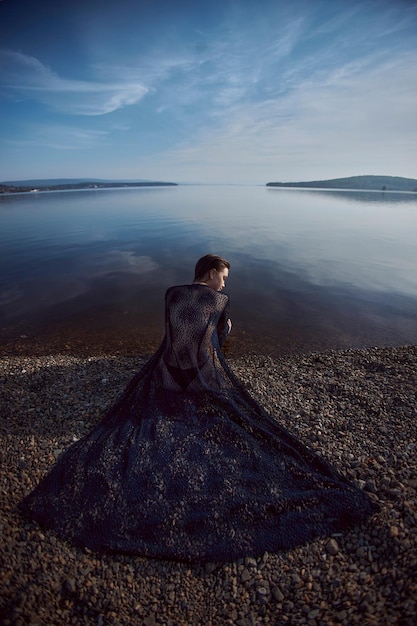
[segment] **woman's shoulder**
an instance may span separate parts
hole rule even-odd
[[[165,298],[168,300],[189,296],[193,293],[200,294],[202,298],[224,303],[225,304],[229,301],[229,297],[227,294],[216,291],[206,285],[195,283],[188,284],[171,286],[166,290]]]
[[[185,284],[183,285],[176,285],[169,287],[166,291],[166,296],[177,293],[184,293],[190,290],[188,289],[194,285],[189,284]]]

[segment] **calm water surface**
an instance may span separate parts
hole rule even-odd
[[[170,188],[147,188],[69,192],[35,193],[0,197],[0,324],[4,348],[14,341],[70,348],[102,346],[109,350],[154,350],[163,335],[163,295],[168,286],[192,281],[195,261],[208,251],[220,254],[231,260],[232,267],[226,290],[232,301],[233,332],[226,351],[232,355],[250,351],[277,356],[284,353],[369,346],[399,345],[417,342],[417,194],[276,189],[246,186],[182,186]]]

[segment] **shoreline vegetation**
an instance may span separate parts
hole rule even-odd
[[[293,182],[270,182],[265,185],[268,187],[302,188],[319,189],[330,189],[372,191],[417,192],[417,179],[398,177],[382,176],[365,175],[350,177],[315,181]]]
[[[170,182],[154,181],[124,182],[116,182],[96,181],[67,182],[43,184],[40,180],[38,184],[24,184],[0,183],[0,194],[24,193],[52,191],[79,190],[92,189],[107,189],[136,187],[177,186],[177,183]]]
[[[105,354],[90,356],[53,352],[36,355],[11,354],[0,357],[1,408],[0,437],[1,458],[0,523],[0,554],[2,585],[0,609],[4,626],[23,623],[64,625],[73,624],[122,626],[168,624],[177,626],[220,625],[253,626],[263,624],[359,625],[368,624],[413,626],[417,612],[417,536],[415,529],[417,506],[417,439],[416,428],[417,346],[355,349],[283,356],[277,359],[256,355],[227,359],[231,367],[265,409],[304,443],[321,454],[379,504],[379,511],[363,524],[284,553],[244,556],[235,562],[188,564],[117,554],[96,554],[70,545],[16,513],[16,504],[34,487],[63,450],[93,427],[121,393],[130,379],[146,361],[145,355]]]

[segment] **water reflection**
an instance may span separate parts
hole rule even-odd
[[[299,188],[293,190],[299,193],[316,194],[324,198],[332,198],[337,201],[343,198],[347,199],[350,203],[357,202],[366,204],[375,203],[403,204],[412,203],[416,204],[417,198],[417,192],[405,192],[374,190],[343,190],[321,189],[306,189]],[[282,188],[279,188],[267,187],[272,192],[286,191]]]
[[[294,190],[218,186],[38,194],[0,198],[0,260],[1,264],[0,313],[3,341],[21,334],[70,342],[78,335],[83,342],[97,341],[112,347],[123,344],[136,349],[139,342],[159,343],[163,326],[163,293],[170,284],[190,282],[196,258],[209,251],[224,254],[233,263],[227,289],[233,304],[234,331],[228,349],[235,353],[247,349],[275,354],[292,351],[416,342],[417,338],[417,250],[414,242],[417,218],[417,197],[412,194],[381,194],[346,192]]]

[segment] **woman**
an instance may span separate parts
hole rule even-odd
[[[371,506],[365,495],[336,473],[330,465],[292,436],[259,406],[228,367],[220,349],[231,327],[228,296],[221,293],[230,267],[227,261],[215,255],[206,255],[197,262],[194,283],[168,289],[166,296],[165,338],[157,352],[131,381],[116,404],[90,433],[69,448],[42,482],[21,504],[23,512],[78,545],[99,551],[118,551],[147,556],[190,561],[212,561],[227,560],[290,548],[360,521],[371,513]]]

